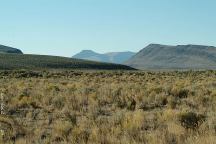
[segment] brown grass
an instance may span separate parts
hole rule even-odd
[[[116,71],[58,71],[60,72],[39,71],[31,77],[31,71],[28,77],[18,75],[20,71],[8,71],[6,72],[0,72],[0,92],[4,94],[5,112],[7,114],[0,117],[1,129],[5,129],[5,134],[1,137],[2,143],[40,143],[44,144],[53,143],[75,143],[116,144],[129,143],[160,144],[216,144],[216,71],[191,72],[138,72]]]

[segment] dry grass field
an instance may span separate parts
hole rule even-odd
[[[24,71],[0,71],[0,79],[1,107],[0,123],[1,133],[1,143],[31,144],[83,144],[87,143],[92,144],[192,144],[216,144],[216,71],[199,71],[195,72],[191,71],[183,72],[157,72],[125,71],[42,71],[32,72]]]

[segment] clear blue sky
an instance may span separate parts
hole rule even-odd
[[[22,50],[26,53],[44,54],[66,56],[70,56],[84,49],[91,49],[101,53],[113,51],[138,51],[150,43],[173,44],[191,44],[216,45],[216,0],[0,0],[0,44],[16,47]]]

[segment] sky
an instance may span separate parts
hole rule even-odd
[[[24,53],[31,54],[56,55],[69,57],[83,50],[90,49],[100,53],[122,51],[132,51],[137,52],[146,46],[151,43],[155,43],[171,45],[192,44],[211,45],[216,46],[216,0],[0,0],[0,44],[10,46],[21,49]]]

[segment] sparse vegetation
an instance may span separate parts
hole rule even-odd
[[[5,111],[5,115],[0,116],[1,129],[5,130],[4,136],[0,139],[5,143],[14,143],[21,144],[38,143],[45,144],[52,143],[57,144],[74,143],[88,143],[109,144],[118,143],[167,144],[216,144],[216,71],[207,71],[165,72],[116,71],[31,71],[21,70],[19,71],[0,71],[0,92],[4,95]]]

